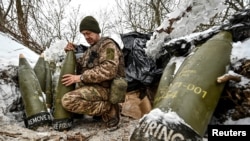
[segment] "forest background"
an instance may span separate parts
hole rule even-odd
[[[79,1],[75,0],[0,0],[0,31],[9,34],[22,44],[26,46],[38,54],[40,54],[58,40],[65,40],[79,44],[87,44],[80,34],[79,29],[79,25],[80,21],[84,16],[91,15],[98,19],[102,31],[101,35],[108,35],[112,33],[124,34],[125,33],[134,31],[147,34],[154,31],[164,20],[169,12],[170,13],[184,1],[182,0],[109,0],[105,1],[99,0],[83,0]],[[229,20],[230,16],[241,9],[246,9],[250,7],[250,0],[222,0],[227,7],[226,9],[219,13],[218,13],[211,18],[208,23],[203,23],[196,27],[196,29],[192,32],[198,32],[203,31],[217,25],[221,25]]]

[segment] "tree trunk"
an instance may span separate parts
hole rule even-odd
[[[23,44],[27,46],[29,46],[29,34],[27,28],[27,17],[29,16],[25,16],[22,8],[21,0],[16,0],[17,17],[18,21],[18,27],[22,37],[21,36]]]

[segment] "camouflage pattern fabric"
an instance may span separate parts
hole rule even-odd
[[[96,115],[99,116],[106,112],[108,112],[110,108],[111,104],[108,100],[108,94],[109,92],[107,88],[103,88],[102,86],[96,85],[90,86],[92,85],[86,85],[88,86],[84,86],[71,92],[66,93],[62,99],[62,104],[65,109],[72,112],[80,114],[86,114],[92,116]]]
[[[97,116],[102,115],[107,112],[111,109],[111,104],[108,99],[109,99],[110,89],[111,83],[114,78],[118,76],[125,77],[125,69],[122,51],[118,48],[116,43],[112,39],[106,38],[101,38],[95,45],[91,46],[88,50],[84,52],[83,56],[77,60],[77,74],[83,74],[83,82],[78,84],[79,88],[71,92],[65,94],[62,99],[62,104],[65,109],[71,112],[81,114],[86,114],[92,116]]]
[[[125,63],[119,61],[122,55],[122,52],[112,40],[108,38],[101,38],[99,42],[95,45],[90,47],[83,55],[83,57],[78,59],[77,62],[77,72],[82,73],[84,80],[83,84],[86,84],[91,83],[89,84],[98,83],[102,83],[106,81],[106,82],[111,80],[117,76],[124,76],[125,73],[124,68],[119,68],[123,66],[118,65],[120,64],[118,63]],[[123,71],[118,71],[118,69],[120,69]],[[124,74],[121,73],[123,72]],[[122,74],[117,74],[120,73]]]

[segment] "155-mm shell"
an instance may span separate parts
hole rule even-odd
[[[45,124],[50,124],[52,120],[52,118],[47,109],[45,102],[45,98],[44,93],[43,93],[37,77],[34,71],[26,59],[23,54],[20,54],[19,59],[18,76],[19,86],[23,101],[25,109],[25,114],[26,118],[25,123],[28,128],[34,128],[40,125]]]
[[[227,72],[227,68],[230,63],[230,58],[232,47],[232,36],[230,32],[225,31],[221,31],[199,47],[185,59],[175,75],[171,83],[165,86],[161,84],[158,88],[159,91],[163,88],[159,87],[166,87],[166,91],[161,91],[162,94],[156,95],[153,107],[154,109],[140,120],[140,124],[134,131],[131,137],[131,141],[147,140],[154,141],[163,140],[168,141],[177,140],[187,140],[194,141],[201,140],[204,135],[211,118],[216,107],[225,84],[221,83],[217,83],[217,78]],[[180,120],[177,122],[174,118],[172,121],[163,117],[170,113],[176,113]],[[163,114],[156,116],[154,116],[156,112],[158,113],[162,112]],[[161,81],[168,81],[161,79]],[[170,71],[165,69],[164,71]]]
[[[75,89],[75,84],[68,86],[63,85],[61,81],[62,80],[62,76],[66,74],[75,74],[76,64],[76,59],[75,55],[73,51],[68,51],[66,55],[65,59],[63,63],[59,77],[58,84],[57,82],[56,90],[53,102],[54,103],[53,106],[54,106],[53,113],[54,120],[53,121],[53,128],[56,130],[63,131],[61,130],[66,130],[72,127],[73,120],[72,117],[72,113],[71,113],[63,108],[61,103],[61,99],[65,93],[69,92]]]

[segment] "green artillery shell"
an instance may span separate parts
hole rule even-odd
[[[53,98],[52,87],[52,75],[51,70],[49,66],[49,64],[46,60],[45,62],[45,66],[46,74],[45,79],[46,77],[45,89],[46,99],[46,103],[47,107],[51,109],[52,105]]]
[[[225,84],[217,83],[216,81],[218,77],[226,73],[227,67],[230,63],[230,56],[232,48],[231,41],[232,43],[232,34],[226,31],[222,31],[213,37],[201,46],[184,61],[180,67],[168,89],[162,97],[158,98],[158,102],[155,103],[153,110],[140,121],[140,125],[134,131],[131,137],[131,141],[136,140],[149,140],[153,141],[164,140],[169,141],[177,139],[180,140],[187,140],[194,141],[201,140],[205,133],[207,126],[210,121],[224,87]],[[169,113],[176,113],[181,120],[177,123],[174,117],[172,122],[170,118],[166,118]],[[150,118],[157,113],[161,113],[159,111],[166,114],[162,116],[160,115]]]
[[[167,64],[167,66],[165,68],[161,77],[160,83],[159,83],[157,91],[155,97],[154,101],[154,105],[160,101],[165,94],[165,93],[168,89],[169,86],[172,81],[174,76],[174,72],[176,67],[176,63],[174,62],[172,63]]]
[[[76,60],[75,55],[73,51],[68,51],[66,55],[66,57],[63,63],[60,74],[56,90],[54,102],[54,108],[53,115],[54,117],[53,126],[55,130],[60,130],[58,131],[69,129],[72,125],[72,121],[71,119],[73,114],[67,111],[62,107],[61,100],[64,94],[75,89],[75,85],[73,84],[69,86],[66,86],[62,84],[61,80],[63,75],[66,74],[75,74],[76,62]]]
[[[52,74],[54,74],[56,69],[56,63],[53,61],[49,62],[47,63],[49,63],[49,67]]]
[[[46,74],[45,63],[44,56],[45,55],[41,54],[36,63],[34,67],[34,71],[39,81],[39,83],[43,92],[45,92],[46,78]]]
[[[45,103],[44,95],[41,89],[39,82],[35,73],[26,59],[23,54],[20,54],[19,59],[18,78],[20,90],[25,108],[25,115],[27,119],[26,124],[27,128],[32,128],[45,123],[51,123],[52,119],[52,118],[48,112]]]

